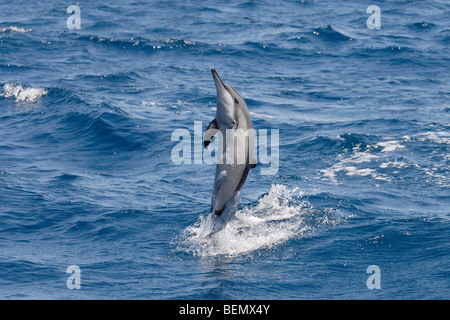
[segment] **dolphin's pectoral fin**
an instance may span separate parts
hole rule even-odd
[[[213,119],[207,128],[204,137],[204,145],[205,149],[207,149],[212,140],[213,136],[219,131],[216,119]]]
[[[215,233],[221,231],[226,225],[235,215],[238,209],[240,200],[240,191],[236,191],[233,195],[231,199],[226,203],[224,208],[220,215],[215,215],[214,213],[213,220],[213,225],[211,233],[207,236],[210,236]]]

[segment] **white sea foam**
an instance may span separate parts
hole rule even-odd
[[[356,167],[352,166],[348,166],[343,169],[346,171],[346,175],[351,176],[363,176],[372,175],[373,177],[375,170],[373,169],[366,168],[362,169],[357,169]]]
[[[419,134],[418,133],[418,138],[420,141],[431,142],[439,144],[450,144],[450,132],[441,131],[437,131],[435,132],[427,132]]]
[[[13,26],[10,26],[6,27],[0,27],[0,32],[3,33],[9,32],[14,33],[27,33],[32,31],[32,29],[22,28],[17,27]]]
[[[380,166],[380,168],[390,168],[388,167],[395,168],[404,168],[410,166],[410,164],[406,163],[406,162],[394,160],[394,161],[383,162]],[[418,167],[416,164],[415,167]]]
[[[351,157],[344,157],[343,155],[339,155],[335,164],[334,164],[329,168],[320,170],[324,178],[338,184],[337,175],[338,172],[342,172],[349,176],[371,176],[373,179],[378,180],[390,181],[390,178],[383,174],[377,173],[375,169],[371,168],[357,168],[355,165],[366,163],[370,163],[374,160],[379,158],[379,155],[373,154],[370,153],[370,148],[364,152],[356,151]]]
[[[310,204],[302,199],[297,187],[291,190],[283,185],[276,184],[272,186],[268,194],[260,198],[256,206],[248,206],[237,212],[235,218],[227,224],[225,229],[209,238],[205,237],[211,232],[211,222],[209,217],[201,216],[196,223],[186,228],[179,240],[179,249],[193,254],[202,258],[221,256],[236,256],[250,253],[256,250],[272,248],[294,238],[303,237],[305,233],[323,225],[336,224],[340,219],[338,215],[330,217],[327,213],[319,214],[311,208]],[[315,215],[314,224],[309,220]]]
[[[392,152],[398,149],[401,149],[405,147],[399,143],[401,142],[398,141],[392,140],[391,141],[381,142],[376,145],[384,148],[380,151],[385,152]]]
[[[440,130],[420,133],[410,136],[406,135],[396,139],[390,138],[385,138],[384,141],[368,146],[365,151],[359,151],[359,147],[354,147],[352,154],[340,154],[336,157],[335,161],[330,167],[320,170],[322,180],[328,180],[336,184],[340,184],[339,175],[369,177],[375,180],[379,180],[392,181],[396,177],[389,174],[390,170],[393,174],[398,174],[401,169],[409,168],[421,171],[426,174],[433,183],[439,186],[448,186],[448,161],[450,157],[443,145],[450,144],[450,132]],[[414,144],[417,140],[428,145],[437,147],[429,153],[425,153],[419,156],[410,157],[411,151],[404,149],[410,144]],[[433,157],[433,166],[429,166],[430,157]],[[378,172],[378,169],[382,169],[383,173]],[[437,159],[441,159],[441,162],[436,162]]]
[[[141,105],[145,107],[145,110],[150,112],[153,113],[158,113],[162,114],[167,113],[174,114],[172,113],[179,114],[187,114],[192,113],[192,110],[188,107],[186,107],[186,102],[179,100],[178,100],[174,103],[174,102],[170,103],[154,101],[141,101]]]
[[[332,181],[334,183],[338,184],[337,173],[340,172],[348,176],[360,176],[362,177],[369,176],[373,179],[378,180],[390,181],[393,179],[384,174],[377,172],[376,167],[372,164],[378,160],[378,159],[386,157],[395,151],[405,148],[401,141],[389,139],[385,141],[369,146],[364,151],[360,151],[359,146],[353,148],[353,154],[350,156],[343,154],[338,155],[335,163],[329,168],[320,170],[324,179]],[[389,166],[393,166],[399,168],[404,165],[399,163],[384,162],[378,167],[382,168],[386,168]],[[360,164],[366,164],[370,167],[364,167]],[[381,149],[381,153],[376,151]]]
[[[276,116],[260,113],[250,112],[250,115],[253,117],[263,119],[274,119],[278,118]]]
[[[141,104],[145,106],[155,107],[156,106],[162,106],[163,104],[163,103],[152,101],[141,101]]]
[[[44,95],[48,94],[48,90],[41,88],[24,87],[21,85],[13,85],[8,83],[3,86],[3,93],[0,93],[0,96],[7,98],[15,98],[17,102],[34,102],[41,98]]]

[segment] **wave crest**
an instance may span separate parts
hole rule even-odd
[[[13,26],[10,26],[6,27],[0,27],[0,33],[27,33],[32,31],[32,29],[22,28]]]
[[[7,98],[14,98],[18,102],[35,102],[41,98],[44,95],[48,94],[48,90],[41,88],[25,87],[21,85],[13,85],[8,83],[4,85],[3,90],[4,92],[0,94],[0,96]]]
[[[313,34],[321,39],[321,40],[334,42],[337,41],[349,41],[353,40],[353,38],[344,34],[344,33],[340,32],[336,30],[330,25],[329,25],[325,28],[318,28],[314,29]]]

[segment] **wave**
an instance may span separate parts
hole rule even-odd
[[[121,50],[124,49],[140,50],[149,51],[164,50],[181,49],[191,47],[204,47],[209,45],[203,42],[193,41],[186,39],[173,39],[169,38],[165,39],[150,39],[142,37],[132,37],[128,39],[113,38],[109,38],[92,35],[76,35],[74,39],[87,42],[96,44],[100,46],[110,46]]]
[[[65,106],[77,104],[81,106],[85,106],[90,105],[88,101],[84,100],[73,90],[67,88],[59,87],[35,88],[25,84],[17,84],[5,83],[3,86],[3,92],[0,92],[0,97],[11,99],[15,99],[16,102],[33,103],[38,102],[42,97],[47,96],[46,103],[49,107],[55,107],[59,105],[65,105]],[[58,111],[62,109],[54,109]]]
[[[82,144],[78,150],[92,151],[97,152],[101,150],[109,152],[116,151],[127,152],[135,150],[139,148],[144,144],[141,138],[136,136],[135,128],[126,115],[106,111],[99,114],[91,113],[70,112],[66,114],[59,120],[57,132],[62,135],[67,139],[74,138]]]
[[[77,77],[77,80],[84,81],[89,81],[98,82],[99,80],[103,81],[103,80],[115,83],[121,83],[134,81],[140,77],[137,73],[133,72],[121,72],[117,73],[108,73],[97,75],[93,75],[89,74],[83,75]]]
[[[371,141],[375,138],[370,135],[359,134],[353,133],[345,133],[339,135],[335,138],[326,136],[317,136],[313,139],[309,141],[304,142],[301,148],[303,150],[307,150],[308,153],[315,152],[325,155],[333,155],[341,153],[345,154],[354,150],[364,151],[370,148]],[[295,142],[289,145],[289,146],[294,148],[298,148]]]
[[[431,29],[436,27],[436,25],[430,22],[423,21],[421,22],[412,23],[408,26],[412,29],[419,30],[424,30]]]
[[[402,62],[405,60],[405,63],[410,60],[416,64],[423,65],[420,60],[423,59],[423,52],[424,51],[410,47],[399,45],[387,45],[385,46],[378,47],[374,46],[361,48],[350,55],[350,56],[355,58],[368,57],[374,57],[378,58],[382,57],[394,59],[398,62],[401,57],[406,57],[400,61]]]
[[[7,98],[15,98],[15,102],[35,102],[39,100],[43,96],[48,94],[48,90],[43,88],[36,88],[19,85],[14,85],[9,83],[5,83],[3,87],[3,93],[0,93],[0,96]]]
[[[32,31],[32,29],[16,27],[17,26],[10,26],[6,27],[0,27],[0,33],[27,33]]]
[[[201,215],[196,223],[187,227],[176,242],[178,245],[177,249],[201,258],[205,258],[222,256],[231,257],[245,255],[261,249],[270,249],[280,245],[292,239],[297,239],[303,237],[318,228],[328,225],[335,225],[343,221],[343,215],[335,210],[323,211],[312,208],[311,204],[303,198],[298,188],[289,189],[286,185],[273,184],[268,193],[261,196],[256,204],[246,206],[237,212],[235,218],[227,224],[226,228],[209,239],[205,238],[211,229],[211,221],[209,216]]]
[[[375,46],[371,47],[361,48],[350,54],[349,57],[357,59],[366,58],[376,58],[377,60],[384,61],[384,64],[404,68],[416,67],[431,68],[439,67],[446,62],[446,58],[443,56],[433,56],[427,51],[430,49],[394,44],[377,47]]]
[[[448,187],[448,146],[450,142],[450,135],[445,131],[436,131],[425,132],[399,137],[383,137],[348,134],[339,135],[336,139],[319,137],[315,139],[311,145],[317,148],[332,148],[334,152],[329,154],[337,154],[330,167],[319,170],[323,180],[328,180],[336,184],[343,184],[345,176],[356,177],[368,177],[378,181],[395,182],[400,182],[405,179],[421,176],[431,184],[440,187]],[[319,146],[314,146],[316,142]]]
[[[317,36],[320,39],[324,41],[338,42],[339,41],[350,41],[354,39],[355,38],[346,35],[336,30],[330,25],[329,25],[325,28],[317,28],[313,30],[313,35]]]

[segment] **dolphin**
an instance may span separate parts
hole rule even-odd
[[[218,134],[220,139],[219,144],[218,159],[216,168],[214,186],[211,201],[212,230],[209,236],[221,231],[237,212],[240,200],[240,191],[245,182],[250,169],[256,167],[256,161],[253,156],[254,144],[254,130],[248,109],[244,100],[238,92],[231,86],[221,80],[216,70],[212,67],[211,71],[215,83],[217,94],[217,107],[215,117],[208,126],[204,136],[204,147],[207,149],[214,135]]]

